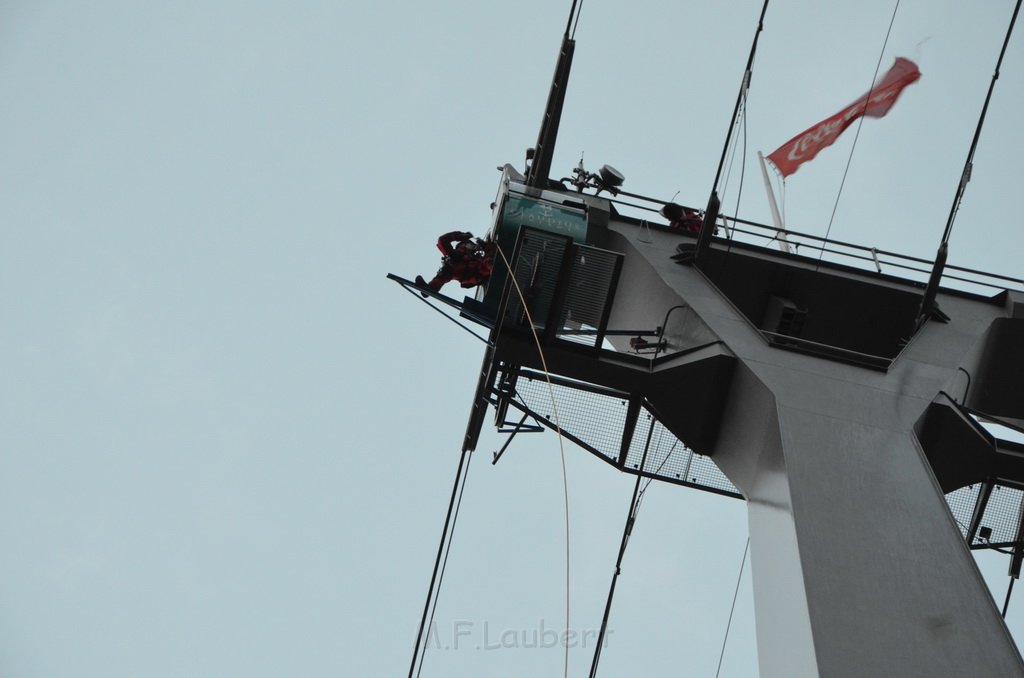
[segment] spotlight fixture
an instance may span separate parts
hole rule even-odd
[[[603,165],[597,173],[588,172],[583,165],[582,156],[577,166],[573,171],[573,177],[564,177],[560,181],[569,183],[581,192],[588,188],[595,189],[597,194],[604,190],[614,195],[619,194],[619,188],[624,182],[625,178],[623,174],[610,165]]]
[[[624,175],[611,166],[606,164],[601,167],[599,171],[599,176],[596,180],[600,187],[608,191],[614,195],[618,194],[619,188],[624,182],[625,178]]]

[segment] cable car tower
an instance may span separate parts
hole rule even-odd
[[[416,287],[410,280],[390,276],[411,290],[447,304],[489,333],[463,445],[464,452],[473,450],[489,413],[500,428],[555,427],[547,380],[549,375],[563,435],[622,472],[740,498],[747,504],[760,675],[764,678],[899,676],[1024,676],[1024,664],[972,557],[970,549],[996,547],[1011,550],[1011,575],[1019,576],[1024,540],[1024,445],[996,438],[979,422],[993,422],[1024,433],[1024,281],[945,265],[945,236],[927,284],[855,265],[878,252],[843,243],[852,263],[832,262],[747,242],[739,232],[772,234],[769,226],[721,218],[714,189],[696,232],[659,226],[619,213],[624,196],[670,216],[682,206],[622,191],[622,175],[608,165],[593,174],[580,165],[571,178],[553,180],[549,173],[575,44],[567,27],[537,142],[524,173],[504,165],[488,235],[501,250],[489,283],[461,302]],[[899,268],[920,268],[922,260],[881,252]],[[822,239],[787,231],[787,239],[822,248]],[[946,284],[970,281],[974,292]]]

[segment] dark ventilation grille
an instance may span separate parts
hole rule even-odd
[[[534,328],[538,331],[543,331],[552,306],[560,273],[570,241],[566,237],[525,228],[519,240],[519,247],[515,265],[515,278],[518,288],[509,289],[505,323],[529,328],[529,321],[520,296],[525,299]]]
[[[553,338],[597,349],[601,346],[623,258],[621,254],[573,242],[569,237],[530,228],[522,228],[517,243],[514,268],[515,286],[508,289],[504,326],[510,328],[529,329],[531,319],[533,328],[545,343]]]
[[[561,339],[596,347],[601,339],[601,329],[605,327],[607,314],[617,280],[622,258],[620,254],[587,246],[574,246],[564,303],[562,308],[556,336]]]

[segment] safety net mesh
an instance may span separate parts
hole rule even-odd
[[[520,407],[525,409],[550,428],[555,428],[555,408],[559,425],[566,436],[590,452],[626,471],[729,496],[740,497],[740,493],[709,457],[696,454],[666,428],[646,406],[642,407],[624,459],[620,460],[623,438],[626,433],[629,408],[629,397],[586,384],[559,380],[552,383],[550,389],[543,375],[523,373],[516,383],[516,399]],[[647,457],[643,468],[639,468],[647,445]]]
[[[646,405],[642,406],[624,458],[620,460],[623,437],[626,432],[629,410],[628,396],[589,384],[558,378],[549,386],[543,375],[524,371],[517,380],[514,401],[517,407],[526,411],[552,430],[556,428],[556,417],[564,434],[585,449],[624,471],[730,496],[741,497],[740,493],[709,457],[696,454],[668,429]],[[946,494],[946,501],[965,539],[971,538],[971,546],[984,547],[987,543],[1004,544],[1015,541],[1024,503],[1024,490],[1000,485],[993,486],[978,528],[992,530],[987,542],[978,535],[968,535],[972,515],[981,494],[982,484],[977,483]],[[646,460],[640,468],[647,447]]]
[[[542,377],[520,376],[515,389],[524,405],[553,429],[557,420],[563,432],[583,445],[587,449],[613,463],[617,462],[629,403],[624,397],[585,391],[559,383],[552,383],[550,392],[546,380]]]
[[[947,504],[962,533],[972,547],[984,548],[993,545],[1004,545],[1016,541],[1024,503],[1024,491],[1016,488],[996,484],[992,487],[974,535],[970,535],[971,521],[978,502],[984,498],[984,484],[977,483],[956,490],[946,495]],[[983,532],[989,535],[986,539],[981,536]]]
[[[711,489],[738,496],[739,492],[709,457],[696,454],[666,428],[646,406],[642,411],[626,457],[625,464],[627,470],[639,470],[644,457],[644,449],[647,448],[646,460],[643,464],[643,474],[706,489]]]

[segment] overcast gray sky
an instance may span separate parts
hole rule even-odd
[[[436,235],[452,228],[484,231],[502,162],[519,165],[536,135],[569,2],[517,2],[60,2],[5,0],[0,5],[0,539],[0,676],[32,677],[328,676],[405,675],[483,347],[384,278],[386,272],[429,275],[437,266]],[[591,169],[610,162],[627,176],[625,189],[701,207],[707,200],[761,4],[588,0],[578,26],[576,58],[553,172],[567,174],[583,151]],[[934,256],[1013,6],[1012,2],[903,1],[882,59],[883,72],[897,55],[916,59],[923,74],[885,119],[865,121],[836,213],[831,237],[925,257]],[[486,429],[470,477],[436,620],[444,642],[459,622],[471,632],[460,650],[429,649],[423,676],[561,675],[558,648],[475,649],[488,631],[559,629],[564,622],[562,482],[555,435],[525,436],[495,467],[486,462],[503,439]],[[620,578],[601,675],[714,675],[747,532],[743,503],[657,483],[649,490]],[[771,221],[755,160],[868,90],[895,3],[778,2],[769,7],[750,90],[740,217]],[[1020,277],[1024,242],[1016,209],[1022,176],[1019,122],[1024,96],[1024,52],[1019,34],[1010,46],[951,243],[950,262]],[[633,481],[571,446],[567,451],[573,562],[572,620],[580,634],[598,626]],[[853,141],[853,129],[787,181],[786,214],[791,228],[824,235]],[[745,575],[721,677],[757,675],[749,578]],[[1000,602],[1005,589],[1005,558],[992,556],[982,564]],[[734,213],[741,181],[737,163],[723,200]],[[571,652],[573,676],[590,666],[590,645]],[[1011,607],[1010,630],[1022,634],[1024,602]]]

